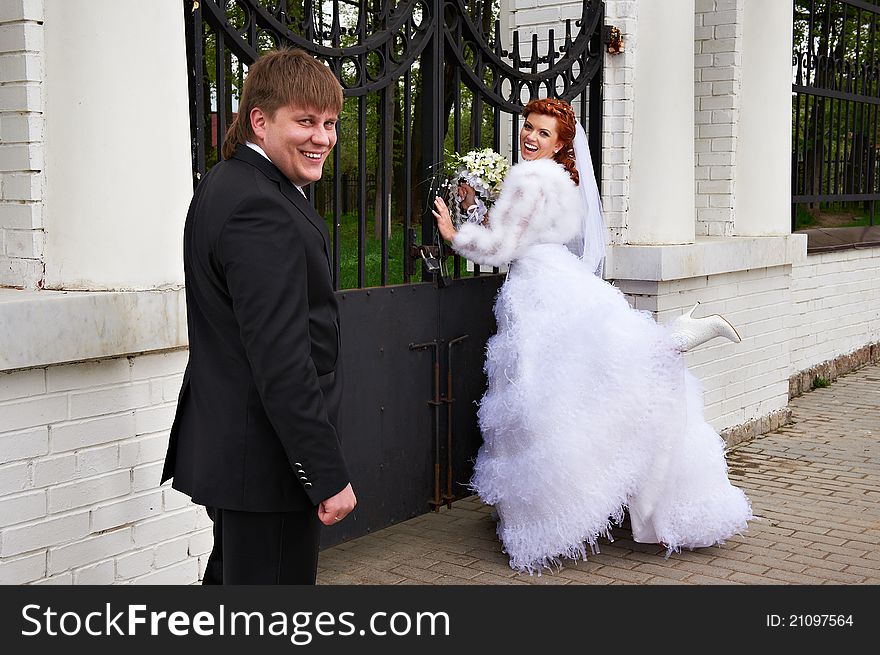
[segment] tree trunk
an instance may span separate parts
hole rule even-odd
[[[392,201],[392,219],[400,224],[403,220],[403,198],[405,190],[403,186],[404,172],[404,160],[402,154],[404,150],[409,145],[403,143],[403,116],[401,107],[402,103],[402,95],[399,83],[395,82],[393,86],[393,94],[392,98],[393,108],[393,152],[402,153],[392,160],[392,178],[398,182],[391,185]]]

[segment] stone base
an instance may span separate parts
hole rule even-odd
[[[814,380],[819,377],[832,381],[843,375],[851,372],[871,363],[880,362],[880,342],[869,344],[853,352],[822,363],[800,372],[789,378],[789,399],[796,397],[812,389]]]
[[[868,364],[880,362],[880,342],[864,346],[853,352],[822,363],[800,372],[789,378],[789,400],[812,390],[814,381],[818,376],[833,382],[840,376],[856,370]],[[792,412],[787,407],[762,417],[725,429],[720,433],[728,448],[755,437],[775,430],[791,422]]]
[[[725,429],[720,434],[728,449],[742,442],[775,430],[791,422],[792,412],[788,407],[773,412],[766,416],[753,419],[742,424]]]

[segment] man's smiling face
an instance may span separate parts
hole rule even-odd
[[[304,186],[320,179],[324,162],[337,140],[336,125],[338,114],[332,111],[319,111],[312,108],[303,108],[292,105],[280,107],[272,117],[256,107],[251,113],[252,126],[257,143],[271,160],[294,185]]]

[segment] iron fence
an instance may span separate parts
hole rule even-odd
[[[520,109],[533,97],[556,96],[574,102],[587,129],[596,172],[601,173],[601,99],[604,4],[598,0],[583,0],[580,18],[526,39],[501,33],[497,2],[474,0],[365,0],[354,4],[333,0],[186,0],[194,185],[218,158],[218,147],[237,108],[237,99],[249,64],[266,50],[283,45],[304,49],[330,67],[343,85],[345,102],[338,126],[339,138],[320,182],[309,186],[309,198],[327,218],[332,237],[333,272],[336,289],[435,279],[420,257],[428,248],[440,249],[431,210],[445,151],[490,146],[516,159]],[[455,277],[467,274],[456,256],[450,273]],[[377,224],[368,229],[369,215]]]
[[[878,16],[880,8],[875,0],[794,0],[794,14],[792,110],[793,114],[792,153],[792,231],[810,225],[814,215],[830,208],[845,208],[854,214],[867,214],[863,222],[873,226],[875,202],[880,198],[880,173],[877,166],[878,132],[878,106],[880,102],[880,44],[878,40]]]

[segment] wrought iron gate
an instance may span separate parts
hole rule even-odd
[[[805,228],[856,225],[874,225],[876,204],[880,197],[880,168],[877,164],[880,130],[878,119],[880,103],[880,6],[858,0],[796,0],[793,4],[792,107],[793,115],[792,154],[792,231]]]
[[[325,545],[351,538],[440,507],[469,494],[467,485],[480,441],[475,404],[484,391],[483,357],[486,340],[495,328],[491,305],[504,276],[473,267],[442,250],[430,210],[445,152],[490,146],[516,160],[521,107],[532,97],[556,96],[572,101],[587,129],[596,172],[601,171],[603,25],[605,5],[597,0],[583,0],[581,18],[531,36],[528,41],[502,33],[496,0],[362,0],[186,0],[194,185],[216,160],[248,65],[270,48],[285,45],[302,48],[328,65],[342,82],[346,100],[338,127],[340,139],[320,181],[309,188],[310,199],[327,220],[332,236],[333,277],[342,312],[345,397],[341,414],[343,443],[360,503],[351,519],[325,533]]]

